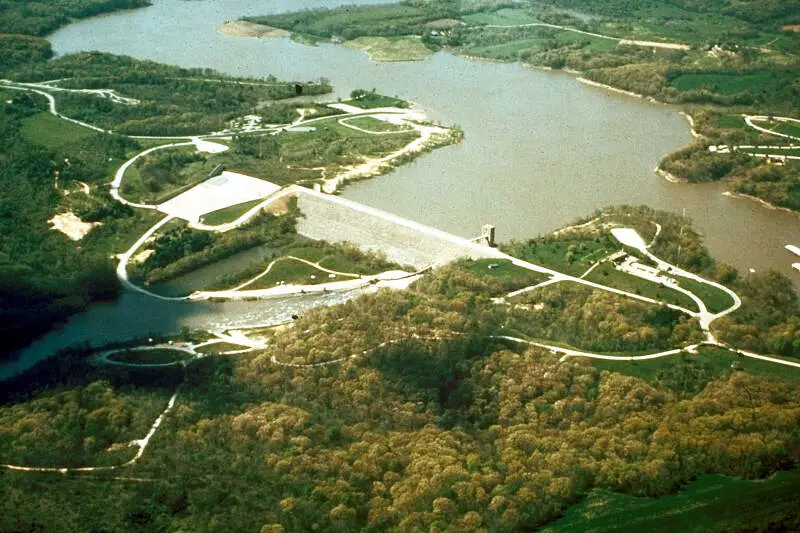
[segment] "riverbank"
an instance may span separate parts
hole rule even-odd
[[[775,211],[780,211],[793,214],[800,218],[800,213],[792,209],[775,205],[765,200],[755,196],[732,191],[728,191],[721,193],[725,196],[733,198],[754,201],[758,203],[763,207]]]

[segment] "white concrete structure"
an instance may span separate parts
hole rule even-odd
[[[198,222],[202,215],[235,205],[250,201],[264,198],[279,190],[279,186],[264,180],[231,172],[225,171],[220,175],[207,180],[184,193],[158,206],[158,210],[166,214],[194,223]]]

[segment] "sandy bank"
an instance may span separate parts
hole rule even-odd
[[[258,24],[242,20],[227,22],[225,24],[217,28],[218,32],[226,35],[238,37],[269,38],[276,38],[285,37],[291,35],[288,31],[268,26]]]
[[[767,209],[792,213],[796,214],[800,216],[797,211],[789,208],[775,205],[765,200],[755,196],[742,193],[735,192],[729,191],[721,193],[724,195],[732,198],[749,200],[757,202]]]

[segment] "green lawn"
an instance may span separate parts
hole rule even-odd
[[[256,205],[263,201],[263,199],[257,199],[224,208],[207,214],[201,217],[201,222],[208,225],[219,225],[235,221]]]
[[[788,381],[794,383],[800,383],[800,369],[783,366],[778,364],[740,356],[733,352],[721,348],[701,347],[696,356],[687,353],[655,359],[634,362],[591,359],[592,365],[599,370],[607,370],[639,378],[651,383],[657,381],[660,376],[687,362],[704,367],[707,371],[703,378],[705,383],[716,378],[731,370],[731,366],[735,363],[739,370],[761,377]]]
[[[678,305],[692,311],[699,311],[696,303],[689,296],[669,288],[617,270],[612,263],[604,263],[594,270],[586,279],[615,288],[668,303]]]
[[[527,261],[549,267],[560,272],[576,276],[580,276],[596,261],[616,249],[609,246],[608,239],[588,239],[571,239],[544,241],[537,241],[533,244],[525,243],[512,244],[503,249],[509,254]]]
[[[800,124],[780,122],[775,129],[777,132],[790,135],[797,137],[800,137]]]
[[[608,532],[691,532],[754,531],[789,531],[789,529],[763,529],[771,521],[792,520],[794,525],[798,525],[798,510],[796,497],[800,492],[800,470],[780,472],[765,480],[747,481],[716,475],[705,475],[692,482],[675,494],[654,498],[638,498],[595,488],[581,503],[569,508],[560,520],[551,523],[539,531],[548,533],[569,532],[595,533]]]
[[[244,290],[248,290],[265,289],[274,287],[280,282],[287,284],[311,285],[352,278],[338,276],[330,279],[328,274],[310,265],[287,258],[278,260],[267,275],[264,276],[254,283],[246,287]]]
[[[540,283],[549,279],[549,276],[535,272],[516,266],[509,260],[487,259],[482,259],[478,260],[472,260],[465,263],[468,271],[475,275],[484,276],[509,281],[519,281],[520,288]]]
[[[677,276],[675,276],[681,287],[692,292],[704,302],[708,310],[713,313],[717,313],[726,310],[734,304],[733,299],[725,292],[711,285],[705,283],[701,283],[693,280]]]
[[[739,115],[721,115],[716,121],[713,125],[717,128],[726,129],[744,129],[748,127],[743,117]]]
[[[460,18],[469,25],[516,25],[539,22],[538,18],[521,9],[509,8],[505,8],[491,12],[484,12],[465,15]]]
[[[84,139],[97,132],[77,125],[65,120],[57,118],[49,113],[43,112],[22,119],[21,136],[34,144],[57,149],[76,146]]]
[[[777,76],[771,72],[757,72],[749,74],[695,74],[683,74],[671,80],[670,85],[682,91],[687,91],[699,89],[705,89],[721,95],[731,95],[757,89],[771,87],[777,80]]]
[[[356,117],[346,121],[346,123],[372,132],[407,132],[411,130],[408,126],[398,125],[371,117]]]

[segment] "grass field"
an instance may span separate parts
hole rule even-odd
[[[233,222],[252,208],[264,200],[261,198],[227,207],[207,214],[201,217],[201,222],[208,225],[218,225]]]
[[[717,128],[726,129],[744,129],[748,127],[743,117],[739,115],[721,115],[718,119],[713,125]]]
[[[432,55],[433,51],[424,45],[419,37],[406,35],[394,37],[359,37],[353,40],[344,42],[344,46],[362,51],[368,54],[373,61],[384,62],[421,61]]]
[[[689,296],[664,286],[637,277],[618,270],[610,263],[604,263],[594,270],[586,279],[615,288],[680,306],[692,311],[699,311],[696,303]]]
[[[766,480],[752,481],[740,480],[717,475],[705,475],[690,483],[675,494],[654,498],[638,498],[598,489],[592,491],[584,501],[567,509],[563,518],[549,524],[539,531],[551,533],[578,531],[588,533],[621,532],[714,532],[746,530],[751,531],[785,531],[796,530],[790,525],[786,528],[764,529],[764,525],[781,520],[790,520],[790,524],[798,525],[800,518],[796,498],[800,490],[800,470],[779,472]]]
[[[280,282],[288,284],[311,285],[352,278],[340,276],[330,278],[328,273],[322,271],[310,265],[287,258],[278,260],[267,275],[245,288],[246,290],[265,289],[274,287]]]
[[[641,361],[630,362],[626,361],[592,360],[592,365],[599,370],[607,370],[639,378],[651,383],[655,382],[659,376],[683,363],[682,359],[691,361],[708,369],[707,380],[716,378],[731,370],[731,366],[735,363],[739,370],[761,377],[788,381],[794,383],[800,383],[800,370],[790,367],[781,366],[777,364],[743,357],[733,352],[719,348],[700,347],[697,355],[685,354]]]
[[[770,72],[756,72],[748,74],[683,74],[673,79],[669,85],[683,91],[687,91],[699,89],[705,89],[721,95],[731,95],[748,91],[771,87],[777,80],[777,76]]]
[[[509,246],[505,251],[511,255],[531,262],[552,268],[561,272],[580,277],[595,261],[616,249],[609,246],[606,240],[602,239],[598,242],[593,239],[564,239],[566,240],[540,241],[534,245],[522,243]]]
[[[346,123],[363,129],[368,131],[381,133],[386,132],[408,132],[412,130],[406,126],[399,125],[389,122],[371,117],[355,117],[357,118],[348,119]]]
[[[22,137],[35,144],[55,148],[67,148],[78,145],[84,139],[94,134],[91,130],[58,118],[48,113],[43,112],[23,119],[21,133]]]
[[[713,313],[717,313],[729,308],[734,304],[733,299],[725,292],[710,285],[681,277],[675,276],[681,287],[692,292],[704,302],[708,310]]]
[[[466,15],[460,18],[469,25],[507,25],[509,26],[539,22],[538,18],[521,9],[505,8],[491,12],[484,12]]]

